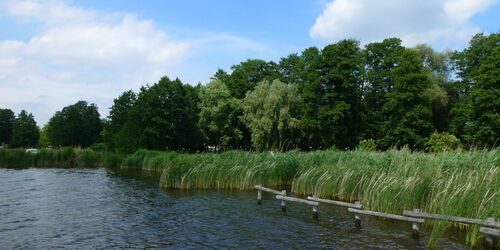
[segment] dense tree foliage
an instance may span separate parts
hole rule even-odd
[[[455,54],[454,59],[460,79],[458,83],[459,95],[459,101],[452,111],[453,121],[451,131],[462,139],[467,144],[479,147],[488,146],[486,147],[497,146],[500,135],[500,33],[487,36],[480,34],[476,35],[470,42],[470,46],[463,51]]]
[[[299,121],[301,101],[296,86],[289,84],[285,84],[278,80],[271,82],[264,80],[258,84],[254,90],[247,93],[243,103],[244,114],[242,118],[247,125],[251,132],[251,139],[254,147],[258,150],[265,150],[293,148],[299,137]]]
[[[24,110],[22,110],[18,115],[14,121],[12,128],[12,138],[11,142],[13,147],[33,147],[38,144],[39,136],[39,130],[33,115]]]
[[[221,80],[215,80],[200,89],[200,109],[199,126],[208,144],[216,147],[217,148],[238,148],[242,145],[239,145],[243,138],[243,132],[239,129],[241,126],[239,117],[242,111],[241,101],[232,96],[227,86],[223,84]]]
[[[194,150],[201,149],[203,145],[202,137],[197,125],[198,117],[198,95],[199,87],[193,87],[182,83],[179,79],[171,80],[164,76],[159,82],[151,86],[142,87],[128,114],[127,119],[119,136],[125,137],[118,140],[123,144],[116,146],[125,151],[133,151],[140,148],[164,150]],[[112,109],[116,110],[119,108],[116,101]],[[115,124],[112,119],[109,124]]]
[[[278,63],[256,59],[251,59],[232,66],[228,72],[218,69],[206,86],[194,86],[164,77],[156,84],[142,87],[138,92],[126,91],[114,100],[103,129],[96,106],[81,101],[56,113],[42,132],[41,145],[86,147],[100,141],[101,134],[106,145],[99,145],[113,150],[131,152],[141,148],[164,150],[197,151],[213,146],[227,150],[233,149],[284,150],[295,148],[310,150],[330,148],[380,150],[407,145],[415,150],[436,150],[457,140],[453,147],[498,147],[500,134],[500,33],[488,35],[477,34],[463,51],[436,51],[424,44],[409,48],[403,46],[399,38],[391,38],[361,46],[358,41],[349,39],[328,45],[321,49],[314,47],[281,58]],[[16,116],[10,110],[0,109],[0,142],[9,144]],[[20,121],[32,117],[24,112]],[[21,142],[16,145],[32,145],[37,144]]]
[[[15,115],[13,111],[9,109],[0,109],[0,146],[4,144],[10,144],[11,142],[12,133],[12,129],[15,119]]]
[[[48,123],[47,134],[51,143],[55,146],[87,147],[100,141],[101,139],[100,133],[102,129],[102,123],[96,104],[89,104],[84,101],[80,101],[74,104],[64,107],[61,111],[57,111]]]
[[[127,130],[125,126],[127,122],[130,112],[133,106],[137,99],[137,94],[130,90],[123,93],[113,101],[113,104],[110,110],[107,121],[104,128],[103,135],[104,139],[108,146],[112,148],[121,147],[123,148],[128,143],[128,139],[131,135],[126,133],[130,130]]]

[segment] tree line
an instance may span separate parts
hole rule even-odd
[[[345,39],[320,49],[315,47],[282,58],[277,62],[251,59],[232,66],[230,72],[219,69],[206,85],[188,85],[178,79],[162,78],[155,84],[143,86],[137,93],[131,90],[124,92],[114,100],[107,119],[101,119],[96,105],[81,101],[57,112],[41,130],[37,128],[32,115],[23,110],[17,117],[8,109],[0,109],[0,143],[16,147],[41,145],[89,147],[98,143],[102,147],[123,152],[132,152],[140,148],[185,151],[204,151],[209,146],[220,149],[288,150],[293,149],[310,150],[334,148],[339,149],[352,149],[368,143],[372,147],[383,150],[406,145],[417,150],[439,147],[444,140],[466,147],[497,147],[500,131],[500,32],[488,35],[478,34],[471,39],[468,47],[461,51],[436,52],[429,46],[404,47],[399,38],[391,38],[361,46],[357,40]]]

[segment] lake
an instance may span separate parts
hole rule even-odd
[[[196,191],[162,190],[158,186],[159,176],[145,173],[101,168],[97,169],[0,169],[0,245],[2,249],[50,249],[57,248],[80,249],[125,248],[168,248],[181,249],[231,248],[300,249],[304,248],[349,249],[357,248],[404,249],[426,249],[430,231],[424,229],[419,240],[411,239],[411,224],[403,222],[382,221],[374,218],[362,218],[363,229],[355,229],[353,215],[342,208],[320,204],[318,221],[312,220],[311,209],[308,205],[288,203],[286,215],[281,212],[279,201],[274,199],[274,195],[264,193],[262,206],[256,205],[256,192],[244,191]],[[464,233],[453,232],[440,239],[437,248],[469,249],[464,245]]]

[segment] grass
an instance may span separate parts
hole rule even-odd
[[[280,189],[289,186],[295,194],[304,196],[309,195],[352,202],[358,200],[362,202],[365,209],[398,214],[405,210],[417,208],[427,212],[476,218],[500,217],[500,151],[458,151],[433,154],[414,152],[405,149],[383,152],[353,151],[344,152],[322,151],[303,153],[294,151],[286,153],[256,153],[233,151],[216,154],[212,153],[196,154],[167,153],[147,151],[140,151],[124,160],[123,168],[140,168],[150,171],[161,172],[160,186],[164,188],[189,189],[231,189],[250,190],[257,184]],[[460,227],[468,232],[466,242],[473,247],[482,237],[477,226],[465,226],[451,223],[429,221],[426,225],[432,229],[431,246],[449,227]]]
[[[84,149],[63,148],[58,150],[46,150],[48,149],[40,150],[37,154],[27,153],[21,149],[4,149],[0,150],[0,166],[3,167],[13,168],[34,167],[67,167],[65,168],[74,167],[117,167],[121,165],[121,162],[124,157],[123,155],[109,152],[97,152],[92,150]]]
[[[412,152],[407,149],[382,152],[356,151],[339,152],[335,151],[320,151],[304,153],[295,151],[284,153],[261,153],[234,151],[219,153],[184,154],[180,153],[140,150],[122,160],[120,155],[83,150],[66,149],[55,151],[43,151],[33,156],[17,150],[0,151],[0,166],[24,165],[41,166],[116,166],[121,163],[121,168],[134,169],[161,173],[160,186],[164,188],[187,189],[229,189],[252,190],[256,184],[278,189],[285,187],[291,187],[293,193],[304,196],[309,195],[352,202],[357,200],[362,202],[364,209],[399,214],[404,210],[418,208],[427,212],[483,219],[490,217],[500,218],[500,150],[482,151],[456,151],[433,154],[428,153]],[[467,231],[467,243],[473,247],[482,237],[477,226],[466,226],[445,222],[430,221],[425,225],[432,229],[430,246],[450,227],[458,227]]]

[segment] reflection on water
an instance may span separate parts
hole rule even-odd
[[[426,248],[429,233],[424,231],[421,240],[411,240],[410,224],[400,222],[384,222],[374,219],[363,218],[363,229],[354,230],[352,216],[344,209],[327,206],[320,206],[319,221],[315,222],[311,219],[310,207],[297,204],[289,204],[287,215],[282,214],[278,202],[269,194],[264,194],[263,206],[256,206],[255,192],[227,191],[166,191],[158,189],[158,176],[106,169],[26,169],[22,170],[0,169],[0,245],[2,249],[40,249],[63,248],[79,249],[114,248],[255,248],[278,249],[303,248],[364,249],[368,248],[395,249],[417,249]],[[461,236],[439,239],[438,248],[466,249]]]

